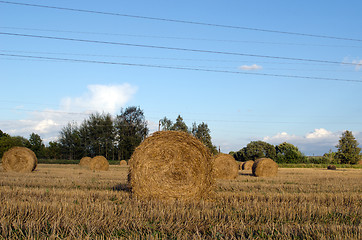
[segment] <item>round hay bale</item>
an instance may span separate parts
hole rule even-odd
[[[336,170],[336,166],[334,165],[330,165],[326,167],[328,168],[326,169],[331,170]]]
[[[106,158],[102,156],[97,156],[93,158],[92,158],[89,164],[89,168],[92,170],[103,171],[108,171],[109,167],[109,164]]]
[[[359,160],[357,164],[360,165],[362,165],[362,159],[360,160]]]
[[[211,192],[214,181],[212,173],[212,161],[210,152],[199,140],[187,133],[178,131],[161,131],[156,132],[146,139],[137,147],[128,163],[130,167],[128,180],[133,193],[136,197],[147,198],[153,198],[165,200],[191,200],[209,197]]]
[[[80,166],[89,167],[90,162],[92,158],[90,157],[84,157],[80,160],[79,164]]]
[[[12,148],[5,152],[2,158],[2,164],[4,171],[25,172],[30,172],[34,171],[37,165],[37,158],[34,152],[31,150],[25,147],[12,147]]]
[[[213,173],[215,178],[220,179],[234,179],[238,176],[238,172],[239,168],[238,164],[232,156],[228,154],[219,154],[214,157],[213,162]]]
[[[252,166],[252,172],[254,176],[261,177],[267,177],[276,176],[278,171],[278,166],[276,162],[269,158],[259,158],[261,159],[257,159]]]
[[[254,163],[255,162],[251,160],[247,160],[249,161],[244,162],[242,166],[242,170],[251,170]]]
[[[239,170],[244,170],[242,168],[244,163],[245,162],[240,162],[239,165]]]
[[[121,166],[125,166],[128,165],[127,161],[125,160],[121,160],[120,163]]]

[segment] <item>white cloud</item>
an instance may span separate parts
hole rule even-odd
[[[358,71],[362,69],[362,60],[358,58],[354,59],[350,57],[345,57],[342,62],[342,64],[346,64],[350,65],[351,63],[355,65],[355,70]]]
[[[361,69],[362,69],[362,60],[353,60],[352,63],[357,65],[355,65],[355,70],[358,71]]]
[[[291,135],[285,132],[279,133],[273,136],[266,136],[262,140],[274,145],[277,145],[283,142],[288,142],[298,147],[301,151],[307,155],[322,155],[330,150],[335,151],[336,149],[335,147],[338,143],[343,131],[333,132],[327,130],[323,128],[318,129],[314,129],[314,131],[307,133],[303,136]],[[357,137],[362,134],[358,133],[352,133]]]
[[[323,128],[319,128],[321,129],[315,129],[314,132],[308,133],[306,135],[306,139],[322,139],[329,138],[334,135],[333,134],[333,133]]]
[[[114,114],[118,111],[120,107],[124,106],[126,102],[128,102],[137,90],[137,88],[126,83],[121,85],[88,85],[88,91],[83,96],[74,98],[68,97],[62,99],[61,104],[61,108],[67,111],[72,111],[76,112],[83,111],[92,112],[96,111],[101,112],[108,112]]]
[[[254,70],[261,70],[262,68],[262,66],[255,64],[251,65],[243,65],[238,68],[240,69],[249,71]]]
[[[45,142],[53,141],[56,140],[60,130],[68,123],[73,121],[79,124],[88,116],[88,114],[96,111],[110,113],[113,115],[117,113],[132,97],[136,93],[137,89],[136,87],[126,83],[127,84],[115,85],[90,85],[86,88],[89,90],[80,97],[70,98],[72,97],[66,97],[61,100],[60,109],[45,109],[41,111],[32,111],[26,119],[0,122],[1,130],[13,136],[23,136],[27,138],[34,132],[40,135]]]

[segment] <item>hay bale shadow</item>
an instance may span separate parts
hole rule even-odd
[[[253,176],[253,174],[251,173],[247,173],[239,171],[239,175],[244,176]]]
[[[127,192],[131,192],[131,189],[127,183],[120,183],[122,184],[118,184],[113,187],[112,188],[113,191],[120,191]]]

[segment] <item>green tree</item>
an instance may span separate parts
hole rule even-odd
[[[95,113],[90,115],[88,119],[84,120],[79,129],[80,143],[82,147],[83,151],[82,156],[91,156],[102,155],[108,159],[110,158],[114,159],[114,148],[115,130],[113,120],[110,114],[104,114]]]
[[[336,147],[338,150],[336,154],[336,158],[341,162],[339,163],[348,164],[357,164],[361,157],[360,154],[361,148],[358,147],[359,143],[357,141],[354,137],[351,131],[345,130],[347,131],[343,132],[338,144]]]
[[[324,162],[329,163],[335,163],[336,157],[336,152],[333,152],[330,148],[329,152],[324,154],[323,157]]]
[[[82,153],[81,146],[81,141],[77,124],[74,122],[70,123],[69,122],[66,126],[61,129],[60,134],[59,141],[61,148],[61,152],[63,156],[64,157],[69,159],[69,160],[82,158],[81,157],[81,151]]]
[[[32,132],[29,138],[29,148],[35,153],[38,158],[43,158],[45,153],[45,144],[44,146],[43,141],[39,135]]]
[[[11,136],[5,133],[0,130],[0,138],[3,137],[9,137]]]
[[[0,159],[6,151],[15,146],[26,147],[30,146],[29,145],[29,141],[25,138],[20,136],[16,136],[14,137],[3,133],[1,138],[0,136]]]
[[[45,154],[47,158],[54,159],[60,159],[61,157],[61,147],[60,143],[54,141],[50,141],[49,144],[50,145],[45,148]]]
[[[131,106],[133,107],[127,107],[124,111],[122,108],[120,115],[117,115],[114,123],[116,134],[116,138],[118,154],[118,160],[125,159],[129,159],[133,153],[135,149],[144,139],[147,135],[149,131],[145,117],[143,111],[138,107]]]
[[[168,120],[165,116],[164,118],[160,120],[161,129],[162,131],[166,131],[171,130],[173,123],[169,118]]]
[[[236,160],[241,161],[256,160],[256,159],[265,157],[268,158],[275,159],[276,155],[276,151],[274,146],[266,142],[262,141],[251,141],[248,145],[235,153],[233,155]]]
[[[178,116],[175,123],[174,123],[170,129],[170,130],[179,131],[188,132],[188,128],[186,124],[183,120],[183,119],[179,114]]]
[[[280,144],[275,147],[277,156],[276,157],[276,161],[279,163],[299,163],[304,162],[306,161],[306,157],[301,153],[297,147],[290,143],[285,142]]]
[[[195,121],[193,124],[193,126],[191,132],[197,138],[209,149],[212,154],[217,154],[217,147],[212,144],[210,132],[211,132],[207,124],[203,122],[201,124],[197,125]]]

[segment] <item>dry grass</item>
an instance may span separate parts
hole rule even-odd
[[[234,180],[218,180],[215,196],[210,201],[180,202],[165,203],[156,200],[146,201],[133,199],[127,188],[127,179],[128,167],[113,164],[107,172],[92,172],[77,165],[49,165],[39,164],[34,172],[21,174],[0,170],[0,239],[177,239],[351,239],[361,239],[362,193],[361,181],[362,169],[347,169],[332,171],[325,169],[279,169],[278,176],[271,178],[258,178],[251,176],[251,171],[244,171]]]

